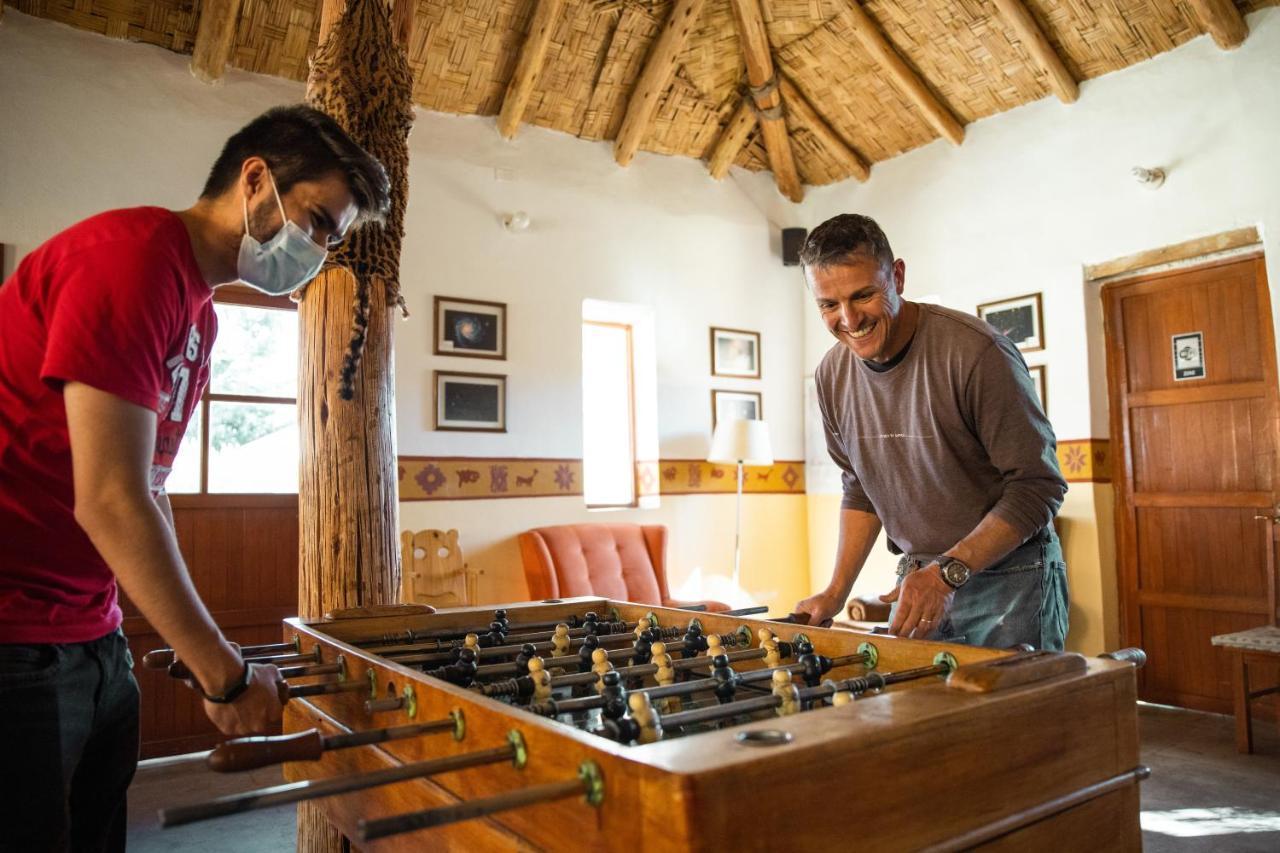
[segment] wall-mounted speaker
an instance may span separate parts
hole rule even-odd
[[[803,228],[783,228],[781,232],[782,242],[782,260],[784,266],[796,266],[800,263],[799,256],[807,235],[807,230]]]

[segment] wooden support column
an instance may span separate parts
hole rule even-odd
[[[683,49],[700,13],[704,0],[675,0],[672,10],[656,40],[629,99],[625,116],[614,146],[615,160],[622,166],[629,165],[651,125],[661,97],[669,85],[680,53]]]
[[[794,203],[803,200],[803,190],[795,164],[784,116],[783,105],[759,0],[730,0],[744,56],[749,83],[771,169],[780,192]]]
[[[406,52],[412,15],[412,0],[397,0],[394,11],[385,0],[325,0],[321,12],[321,42],[312,60],[305,101],[331,116],[384,165],[391,183],[391,208],[384,223],[358,228],[330,257],[324,271],[309,285],[299,306],[300,340],[298,406],[301,454],[298,501],[300,516],[299,615],[315,620],[334,608],[395,603],[400,587],[400,554],[398,538],[398,471],[395,440],[392,315],[399,296],[399,264],[407,198],[408,136],[412,123],[412,76]],[[340,851],[346,843],[316,806],[301,803],[298,813],[298,850],[307,853]]]
[[[564,0],[535,0],[536,8],[515,71],[506,91],[498,120],[499,133],[506,139],[513,139],[516,135],[544,62],[554,28],[564,7]]]
[[[1036,65],[1047,77],[1050,88],[1063,103],[1074,103],[1078,98],[1079,92],[1077,83],[1022,0],[993,0],[1000,14],[1013,30]]]
[[[214,83],[222,77],[231,54],[235,31],[243,0],[203,0],[190,68],[195,77],[205,83]]]
[[[850,19],[855,34],[859,41],[875,60],[896,82],[906,96],[920,111],[927,122],[940,135],[958,146],[964,139],[964,130],[962,125],[934,95],[916,73],[909,67],[884,36],[879,26],[863,9],[857,0],[849,0]]]
[[[708,161],[708,166],[711,176],[717,180],[723,179],[738,156],[757,123],[756,114],[748,95],[742,99],[717,142]]]
[[[1239,10],[1231,0],[1188,0],[1204,30],[1209,33],[1218,46],[1223,49],[1232,49],[1241,45],[1248,35],[1248,27]]]
[[[852,149],[826,121],[810,103],[804,95],[787,76],[781,75],[781,91],[788,109],[798,117],[820,141],[828,152],[843,165],[858,181],[865,182],[870,176],[870,167],[856,151]]]

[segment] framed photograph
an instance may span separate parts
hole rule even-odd
[[[1013,341],[1020,351],[1026,352],[1043,350],[1045,346],[1043,328],[1042,294],[1038,293],[979,305],[977,309],[978,316]]]
[[[762,408],[762,394],[758,392],[746,392],[722,390],[711,390],[713,419],[712,426],[713,431],[720,420],[725,419],[759,420],[763,419]]]
[[[435,429],[442,431],[506,432],[506,414],[505,409],[506,375],[434,371],[435,395]]]
[[[746,378],[761,378],[760,336],[758,332],[711,327],[711,373],[715,376]]]
[[[437,296],[434,300],[434,354],[475,358],[506,359],[506,304]]]
[[[1028,367],[1040,403],[1045,414],[1048,415],[1047,404],[1047,381],[1046,374],[1047,368],[1043,365],[1037,365]]]

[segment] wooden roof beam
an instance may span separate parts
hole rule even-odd
[[[757,124],[757,118],[749,96],[744,96],[715,145],[708,161],[708,167],[711,175],[716,181],[724,178],[742,150]]]
[[[1203,28],[1209,33],[1220,48],[1226,50],[1235,48],[1241,45],[1248,35],[1248,27],[1240,12],[1231,0],[1188,0]]]
[[[629,165],[651,125],[662,95],[670,84],[677,62],[700,13],[704,0],[675,0],[672,10],[656,40],[629,99],[625,116],[614,146],[615,160],[622,166]]]
[[[1022,0],[993,0],[1000,14],[1016,34],[1033,61],[1046,76],[1051,89],[1063,103],[1074,103],[1079,97],[1078,84],[1050,43],[1047,37]]]
[[[817,111],[793,82],[787,77],[780,74],[781,91],[788,109],[801,120],[818,139],[831,156],[843,165],[849,173],[863,183],[870,177],[870,167],[856,151],[848,145]]]
[[[909,67],[888,41],[878,25],[856,0],[849,0],[848,8],[855,35],[881,68],[893,77],[906,96],[920,111],[930,126],[940,135],[958,146],[964,139],[964,127],[929,89],[916,73]]]
[[[515,71],[507,88],[498,119],[498,130],[504,138],[514,140],[543,66],[553,32],[565,5],[565,0],[535,0],[536,8]]]
[[[760,6],[760,0],[730,0],[744,56],[751,91],[749,96],[755,108],[771,169],[780,192],[790,200],[797,203],[803,200],[803,189],[796,167],[783,111],[782,99]]]
[[[203,0],[190,67],[192,74],[204,83],[216,83],[222,76],[231,55],[236,27],[242,0]]]

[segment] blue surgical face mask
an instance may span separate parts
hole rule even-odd
[[[251,237],[247,212],[247,196],[244,200],[245,232],[240,246],[237,266],[240,280],[255,289],[270,295],[285,295],[305,284],[317,275],[327,256],[327,249],[314,241],[286,215],[273,179],[267,172],[284,224],[277,233],[263,244]]]

